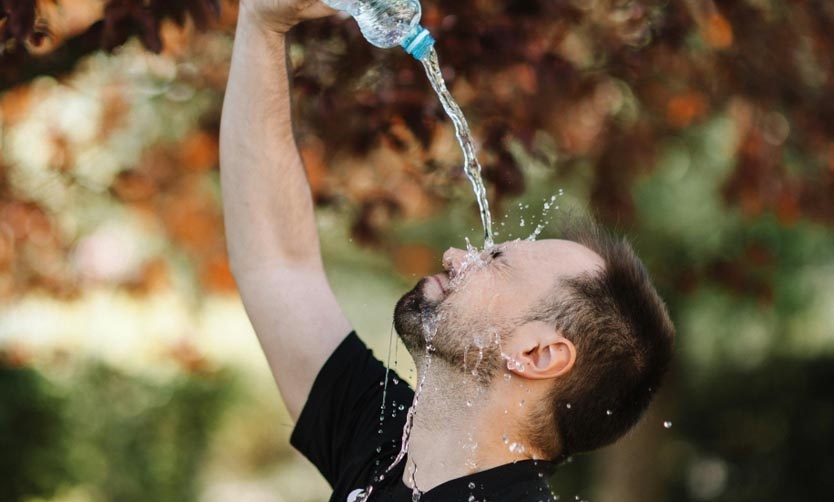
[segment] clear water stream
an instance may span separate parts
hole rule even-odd
[[[486,190],[481,175],[481,166],[476,155],[475,143],[467,122],[460,108],[446,87],[441,71],[436,50],[432,48],[427,56],[422,61],[426,74],[444,109],[454,124],[456,134],[464,155],[464,171],[473,187],[480,210],[480,215],[484,231],[484,248],[488,249],[493,246],[492,218],[490,213]]]

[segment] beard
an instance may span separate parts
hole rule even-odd
[[[500,337],[497,330],[486,322],[487,317],[479,315],[467,320],[455,313],[451,294],[437,300],[428,299],[424,293],[424,287],[430,278],[423,278],[397,302],[394,313],[394,327],[407,350],[417,362],[429,352],[453,369],[469,373],[482,383],[487,383],[498,371],[502,363],[500,344]]]
[[[423,278],[408,292],[400,298],[396,305],[394,313],[394,327],[406,348],[413,357],[425,352],[429,342],[436,333],[438,317],[439,303],[431,301],[424,295],[423,290],[428,278]]]

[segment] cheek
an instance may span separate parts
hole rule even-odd
[[[447,325],[465,333],[477,334],[495,330],[499,327],[504,327],[511,318],[512,312],[507,309],[509,300],[506,294],[492,290],[471,288],[465,291],[459,291],[452,294],[441,304],[440,310],[447,323]]]

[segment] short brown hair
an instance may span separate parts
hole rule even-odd
[[[561,461],[574,454],[593,450],[614,442],[636,424],[658,389],[672,357],[674,328],[664,303],[653,286],[646,270],[628,242],[602,230],[591,218],[570,218],[563,224],[562,238],[581,244],[597,253],[605,262],[605,269],[572,277],[558,279],[554,294],[540,303],[531,314],[531,319],[553,323],[577,348],[577,358],[572,370],[555,384],[549,400],[533,418],[529,432],[532,443],[555,461]]]

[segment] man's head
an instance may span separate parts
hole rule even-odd
[[[420,361],[428,349],[435,359],[488,387],[496,385],[501,376],[512,375],[545,390],[537,403],[532,403],[523,428],[528,444],[555,461],[575,453],[592,450],[613,442],[635,424],[648,405],[671,358],[674,327],[643,266],[626,241],[613,238],[588,220],[575,220],[564,228],[561,240],[521,241],[502,243],[487,251],[449,249],[443,256],[444,273],[425,278],[399,301],[395,312],[395,326],[408,350]]]

